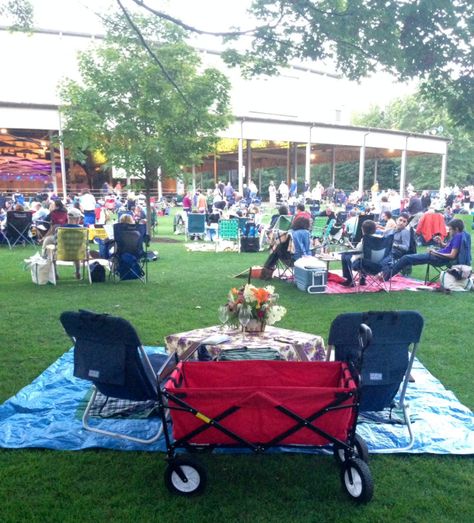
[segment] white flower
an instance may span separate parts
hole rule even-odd
[[[267,285],[265,288],[265,290],[271,294],[274,294],[275,290],[275,287],[271,285]]]
[[[245,302],[249,303],[257,301],[253,291],[255,288],[255,286],[247,284],[246,284],[244,288],[243,294]]]
[[[266,316],[266,322],[268,325],[272,325],[277,322],[281,320],[287,312],[285,307],[281,306],[274,305],[268,309]]]

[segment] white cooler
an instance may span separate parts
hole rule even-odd
[[[296,285],[299,290],[305,291],[311,294],[322,293],[326,292],[328,274],[327,273],[327,264],[313,257],[303,257],[296,261],[294,267],[294,276]]]

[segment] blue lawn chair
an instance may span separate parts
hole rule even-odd
[[[197,213],[189,213],[187,216],[187,220],[185,232],[186,242],[192,236],[203,239],[205,235],[206,229],[206,223],[205,218],[206,218],[205,214]]]
[[[372,332],[372,341],[364,352],[361,368],[360,411],[362,420],[367,416],[380,422],[391,423],[401,423],[392,419],[391,413],[394,408],[402,409],[403,423],[408,428],[409,440],[406,445],[393,449],[377,449],[377,452],[405,452],[413,446],[414,438],[405,397],[416,352],[422,332],[424,323],[423,317],[417,311],[383,311],[381,312],[369,312],[347,313],[337,316],[330,328],[328,343],[328,359],[330,359],[332,350],[335,349],[335,361],[344,361],[348,359],[356,361],[360,346],[358,337],[360,324],[368,325]],[[385,414],[388,409],[389,417]]]
[[[111,397],[129,402],[129,408],[137,407],[137,403],[144,402],[157,406],[158,400],[158,375],[168,359],[167,355],[147,355],[133,326],[127,321],[121,318],[87,311],[68,311],[62,313],[60,317],[61,324],[74,343],[74,376],[91,381],[94,385],[93,392],[82,418],[83,427],[88,431],[141,443],[150,444],[158,440],[162,432],[162,427],[150,437],[142,438],[91,425],[90,413],[99,393],[107,398],[104,406]]]

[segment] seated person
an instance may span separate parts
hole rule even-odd
[[[395,229],[389,229],[384,232],[384,236],[394,235],[392,247],[392,258],[396,261],[409,252],[410,249],[411,233],[410,229],[407,227],[409,218],[409,215],[406,213],[401,213],[397,220]]]
[[[345,281],[340,284],[344,286],[351,287],[355,286],[353,279],[353,270],[358,271],[361,267],[361,262],[364,237],[367,236],[371,236],[375,235],[377,228],[377,224],[372,220],[365,220],[362,225],[362,238],[356,247],[354,251],[349,251],[341,253],[341,259],[343,274]],[[361,277],[360,284],[365,286],[365,279]],[[382,264],[390,262],[387,259],[386,262],[382,262]]]
[[[430,264],[434,266],[442,266],[457,259],[462,242],[464,226],[464,222],[459,219],[454,219],[448,224],[450,241],[445,245],[439,237],[437,241],[443,248],[437,250],[429,248],[426,253],[418,254],[410,254],[402,256],[392,267],[392,276],[398,273],[406,267],[416,265]],[[384,272],[384,278],[389,279],[388,273]]]
[[[391,211],[384,211],[382,214],[381,218],[380,223],[376,228],[380,231],[389,232],[387,231],[392,230],[396,229],[397,225],[394,219],[393,219]]]
[[[323,217],[327,217],[327,224],[332,220],[336,220],[336,216],[333,210],[329,205],[325,210],[319,213],[319,216]]]
[[[272,215],[270,223],[268,227],[268,229],[273,229],[273,228],[277,222],[279,217],[282,215],[287,216],[289,213],[288,207],[285,205],[281,205],[278,209],[278,213],[273,215]]]
[[[347,219],[344,224],[345,232],[351,242],[356,232],[358,219],[357,212],[358,211],[352,210],[351,210]]]
[[[294,230],[298,230],[302,229],[311,230],[312,217],[310,213],[305,210],[305,205],[301,203],[296,206],[296,213],[293,219],[291,228]]]
[[[291,226],[291,233],[295,250],[293,258],[295,261],[303,256],[311,256],[310,245],[310,233],[312,218],[310,213],[305,210],[305,204],[297,204],[296,213]]]

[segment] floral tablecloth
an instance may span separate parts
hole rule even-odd
[[[207,349],[213,357],[218,358],[222,351],[241,347],[256,348],[274,348],[278,350],[283,359],[290,361],[324,361],[326,357],[324,342],[321,336],[312,334],[269,326],[266,327],[264,333],[252,334],[248,333],[244,334],[238,330],[222,332],[219,327],[214,326],[170,335],[165,338],[166,347],[169,352],[177,352],[181,359],[187,359],[203,341],[211,336],[221,334],[229,336],[229,340],[219,344],[206,344]]]

